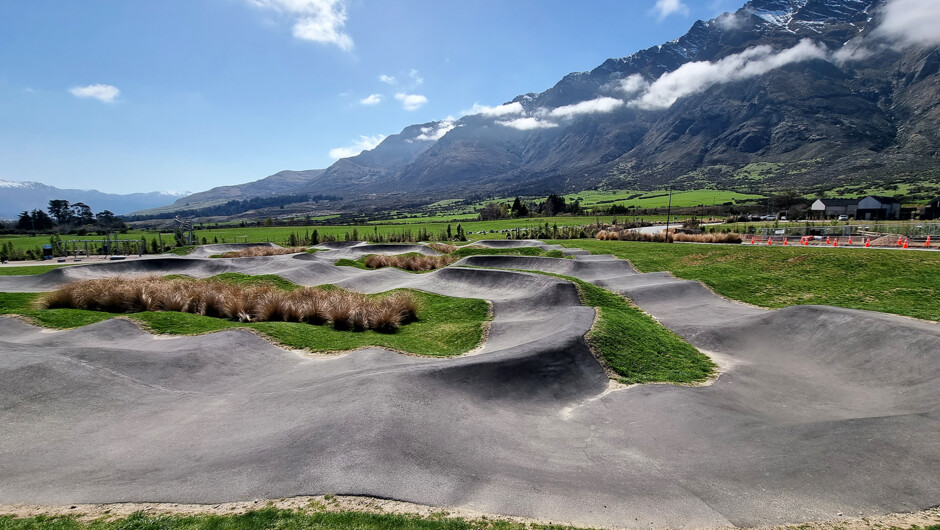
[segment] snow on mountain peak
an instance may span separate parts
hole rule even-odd
[[[744,9],[767,22],[779,26],[786,27],[793,19],[796,12],[803,8],[809,0],[753,0],[746,5]]]
[[[9,181],[0,179],[0,188],[20,188],[25,189],[30,188],[34,188],[36,183],[30,182],[25,182]]]

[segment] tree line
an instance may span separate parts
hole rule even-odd
[[[55,199],[50,201],[46,211],[35,209],[21,212],[13,226],[14,231],[25,232],[47,232],[55,230],[66,231],[85,229],[92,227],[102,230],[120,230],[126,228],[122,220],[108,209],[93,214],[92,207],[82,202],[71,203],[67,200],[61,199]]]
[[[584,211],[578,199],[571,203],[567,203],[565,197],[554,194],[550,194],[543,202],[527,201],[517,196],[512,204],[506,203],[490,202],[479,213],[478,220],[495,220],[515,218],[538,217],[550,217],[564,214],[575,215],[583,215]]]

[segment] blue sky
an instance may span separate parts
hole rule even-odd
[[[569,72],[591,69],[610,57],[619,57],[681,36],[696,19],[707,19],[741,6],[744,0],[630,0],[579,2],[548,0],[399,1],[331,0],[82,0],[0,2],[0,179],[43,182],[50,185],[122,193],[145,191],[194,191],[255,180],[284,169],[319,169],[408,125],[459,116],[474,105],[499,105],[521,93],[544,91]]]

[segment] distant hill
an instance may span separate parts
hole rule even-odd
[[[65,199],[72,203],[82,202],[90,206],[95,213],[108,210],[120,215],[134,211],[164,205],[177,199],[181,195],[160,192],[125,194],[127,195],[104,193],[94,190],[62,189],[35,182],[8,181],[0,179],[0,219],[16,219],[20,212],[36,209],[45,210],[50,200]]]
[[[180,198],[173,203],[173,207],[181,207],[213,202],[245,199],[259,197],[277,196],[291,193],[311,180],[321,175],[326,170],[317,169],[313,170],[296,171],[285,170],[257,181],[236,185],[218,187],[205,191],[196,193]]]

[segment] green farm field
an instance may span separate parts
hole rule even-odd
[[[618,191],[585,191],[565,196],[568,203],[580,198],[582,207],[591,207],[600,205],[609,206],[614,204],[642,209],[657,208],[666,208],[669,203],[669,190],[647,191],[643,192],[637,191],[622,190]],[[677,208],[692,207],[702,205],[706,206],[719,205],[728,202],[740,203],[764,198],[764,196],[723,190],[699,189],[701,190],[673,191],[671,200],[672,206]]]
[[[616,205],[641,209],[666,208],[669,202],[669,190],[644,191],[634,190],[619,190],[609,191],[585,190],[564,195],[567,204],[579,200],[582,207],[589,209],[596,206],[607,207]],[[420,208],[414,212],[389,212],[388,219],[397,222],[445,222],[455,220],[477,220],[477,212],[490,202],[511,203],[515,197],[496,197],[480,201],[470,203],[457,199],[442,200]],[[765,196],[725,190],[703,189],[674,191],[672,195],[672,206],[679,208],[719,205],[727,202],[740,203],[761,199]],[[523,200],[540,202],[546,199],[542,196],[522,196]],[[666,216],[661,216],[663,222]],[[380,223],[389,221],[374,221]]]
[[[450,225],[452,230],[456,230],[456,222],[429,222],[417,220],[413,222],[395,222],[395,224],[371,224],[347,225],[256,227],[232,227],[213,229],[198,229],[194,232],[199,239],[205,238],[208,243],[250,243],[269,242],[277,244],[286,244],[291,233],[301,236],[317,230],[321,237],[328,235],[341,239],[347,234],[356,231],[360,239],[369,234],[398,234],[405,230],[410,230],[416,234],[422,227],[435,236]],[[473,240],[492,238],[503,239],[505,235],[497,232],[504,229],[530,228],[546,224],[564,226],[585,226],[596,222],[609,223],[615,218],[624,220],[624,216],[586,217],[559,216],[555,217],[460,222],[465,230],[475,232],[487,231],[487,234],[468,234],[468,239]],[[0,236],[0,244],[11,241],[15,249],[27,250],[49,243],[49,235],[40,236]],[[143,236],[149,242],[157,237],[157,232],[153,231],[129,230],[127,234],[120,234],[121,239],[139,239]],[[70,239],[102,240],[104,236],[71,236],[65,235],[60,237],[63,243]],[[648,216],[643,218],[651,222],[665,222],[665,216]],[[163,232],[161,236],[165,244],[173,240],[172,233]],[[488,233],[491,229],[498,233]]]

